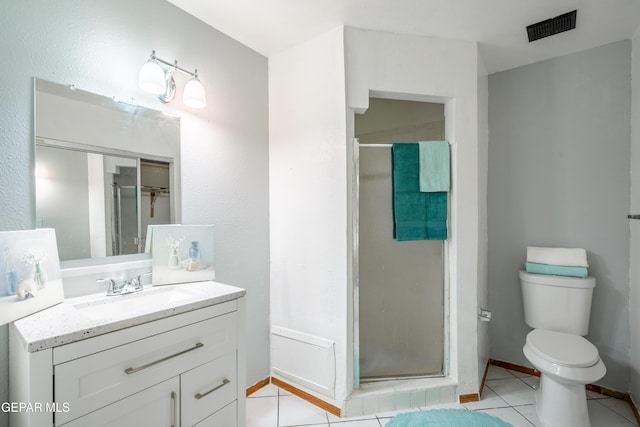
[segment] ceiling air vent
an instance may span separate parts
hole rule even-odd
[[[563,14],[553,18],[549,19],[527,26],[527,30],[529,41],[530,42],[573,29],[576,27],[576,20],[577,10]]]

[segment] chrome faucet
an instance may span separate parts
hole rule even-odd
[[[141,282],[141,278],[145,276],[151,275],[151,273],[143,273],[134,278],[127,280],[119,281],[109,278],[100,278],[96,279],[97,282],[108,281],[109,285],[106,296],[114,296],[137,292],[143,290],[143,286]]]

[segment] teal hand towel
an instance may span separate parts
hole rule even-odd
[[[586,267],[576,266],[565,266],[545,264],[530,262],[526,262],[526,269],[527,273],[549,275],[563,276],[585,278],[589,275]]]
[[[436,192],[428,193],[420,192],[419,177],[420,168],[419,161],[419,147],[417,143],[394,143],[392,153],[394,228],[394,238],[399,241],[418,240],[447,240],[447,214],[448,194],[444,192]]]
[[[449,191],[450,187],[450,149],[447,141],[424,141],[418,143],[419,147],[420,177],[420,191],[425,192],[436,192]]]

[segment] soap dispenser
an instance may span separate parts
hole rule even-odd
[[[189,250],[189,257],[192,261],[196,262],[200,262],[200,253],[198,241],[191,241],[191,246]]]
[[[5,261],[6,283],[7,287],[6,291],[8,295],[15,295],[17,287],[17,274],[15,270],[13,262],[9,248],[5,248]]]

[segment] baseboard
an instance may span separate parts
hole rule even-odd
[[[490,363],[490,359],[488,359],[486,364],[480,388],[479,395],[480,399],[482,396],[483,392],[486,381],[487,376]]]
[[[514,364],[509,362],[501,361],[493,359],[489,359],[489,364],[500,367],[510,370],[523,373],[530,375],[540,377],[540,372],[532,368],[527,367],[520,365]]]
[[[621,392],[609,389],[598,385],[588,384],[585,386],[587,390],[600,394],[610,397],[617,398],[617,399],[626,400],[629,395],[628,393]]]
[[[342,416],[341,415],[341,409],[318,398],[317,397],[297,388],[275,377],[271,377],[271,383],[278,387],[283,389],[298,397],[299,397],[316,406],[338,417]]]
[[[490,363],[491,360],[489,360],[486,365],[485,368],[479,391],[478,393],[464,394],[459,395],[459,403],[463,404],[464,403],[475,402],[480,401],[483,392]]]
[[[469,394],[463,394],[459,395],[459,403],[464,404],[462,403],[476,402],[480,400],[480,394],[478,393],[473,393]]]
[[[246,391],[246,395],[247,397],[264,387],[270,383],[270,378],[268,377],[264,379],[247,388]]]

